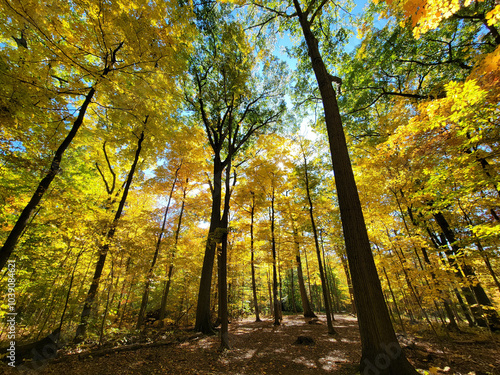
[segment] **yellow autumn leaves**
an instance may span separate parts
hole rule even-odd
[[[430,30],[437,28],[441,21],[451,17],[458,12],[461,8],[466,7],[472,4],[475,0],[406,0],[402,1],[386,0],[391,12],[395,14],[402,12],[406,20],[410,20],[413,28],[414,35],[417,39],[422,34]],[[485,17],[489,26],[496,24],[500,21],[500,5],[496,5],[495,8],[486,13]],[[372,0],[377,4],[380,0]],[[480,2],[484,0],[478,0]]]

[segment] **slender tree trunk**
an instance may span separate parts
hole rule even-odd
[[[321,248],[322,258],[324,266],[324,270],[326,283],[329,293],[328,294],[328,298],[331,314],[331,320],[335,322],[334,311],[338,305],[338,301],[337,296],[335,292],[337,289],[335,283],[335,277],[333,273],[333,270],[329,267],[327,262],[326,257],[323,238],[322,234],[322,230],[320,228],[319,232],[319,236],[321,243]]]
[[[308,284],[308,288],[311,304],[311,308],[314,309],[314,296],[312,290],[310,273],[308,264],[307,249],[308,248],[304,248],[304,255],[306,263],[306,269]],[[320,305],[319,303],[318,309],[320,310]]]
[[[406,334],[406,332],[401,313],[399,309],[395,295],[391,286],[390,280],[386,271],[385,267],[382,267],[383,272],[387,281],[389,290],[393,300],[394,305],[401,327],[403,333]]]
[[[110,304],[111,306],[110,299],[110,295],[113,288],[113,278],[114,273],[113,260],[111,263],[111,270],[109,275],[110,279],[109,287],[107,295],[105,309],[104,311],[100,329],[99,341],[98,346],[101,346],[104,335],[105,329],[105,324]]]
[[[332,321],[332,314],[330,309],[330,305],[329,292],[321,257],[321,253],[318,236],[317,230],[315,222],[313,209],[313,204],[310,192],[309,184],[308,169],[307,160],[304,151],[302,150],[303,154],[304,164],[304,170],[306,193],[307,198],[309,205],[309,212],[315,244],[320,276],[322,287],[323,296],[325,307],[327,321],[328,333],[331,334],[336,334]]]
[[[255,269],[255,260],[254,237],[254,225],[255,203],[255,194],[252,190],[251,194],[252,198],[251,211],[250,239],[251,255],[251,264],[252,286],[253,300],[254,304],[255,316],[255,321],[259,322],[261,321],[259,313],[259,308],[257,296],[256,280]]]
[[[466,319],[470,327],[474,326],[474,319],[470,313],[470,311],[467,307],[462,298],[459,292],[455,287],[453,290]],[[437,238],[430,229],[426,226],[425,228],[434,247],[437,251],[443,265],[447,266],[446,260],[444,259],[445,257],[440,251],[440,247],[445,245],[444,243],[440,243]],[[461,274],[456,273],[457,277],[461,277]]]
[[[370,246],[365,223],[350,161],[335,92],[331,83],[331,79],[324,64],[318,48],[318,42],[311,30],[311,25],[307,13],[303,13],[298,0],[294,0],[295,9],[306,41],[311,62],[318,84],[323,104],[337,191],[344,236],[353,285],[358,316],[362,346],[361,371],[367,371],[371,368],[376,370],[381,375],[417,375],[416,371],[406,358],[397,340],[384,298]]]
[[[0,271],[4,267],[6,263],[13,251],[20,237],[27,225],[30,218],[47,190],[57,174],[60,170],[60,166],[62,159],[64,153],[69,146],[76,135],[83,122],[87,109],[95,93],[95,87],[92,87],[85,98],[77,117],[70,131],[56,151],[52,160],[51,165],[46,175],[40,182],[35,192],[30,200],[23,210],[0,251]]]
[[[30,200],[21,213],[17,221],[6,240],[0,251],[0,270],[2,270],[13,251],[20,237],[27,225],[29,220],[43,196],[48,189],[51,183],[59,171],[63,155],[75,137],[83,122],[87,109],[90,104],[95,93],[98,82],[112,71],[113,66],[116,62],[116,55],[123,45],[123,41],[111,52],[110,61],[106,61],[106,66],[101,73],[100,77],[90,89],[85,98],[71,129],[56,151],[52,160],[49,170],[45,176],[40,182],[35,192]]]
[[[142,143],[144,139],[144,131],[142,131],[139,139],[134,161],[129,172],[120,202],[113,221],[107,233],[99,250],[99,257],[96,266],[92,282],[86,298],[82,312],[79,326],[77,328],[74,342],[77,343],[81,342],[85,337],[89,318],[92,310],[92,306],[96,296],[105,262],[109,249],[109,245],[114,236],[117,224],[122,214],[123,208],[124,208],[135,170],[139,160],[139,156],[142,149]],[[148,115],[144,121],[144,125],[147,123]]]
[[[270,310],[270,314],[273,315],[274,315],[274,307],[272,291],[271,283],[270,274],[269,270],[267,270],[267,274],[268,290],[269,298]]]
[[[69,299],[71,294],[72,287],[77,266],[81,255],[82,255],[83,251],[83,248],[78,255],[75,261],[75,264],[73,268],[71,277],[70,282],[68,287],[68,291],[66,297],[65,303],[61,316],[59,325],[59,329],[61,332],[63,324],[66,311],[69,303]]]
[[[116,309],[114,324],[116,324],[119,320],[121,309],[123,297],[126,285],[126,276],[128,272],[131,262],[132,257],[128,256],[125,269],[125,277],[122,284],[122,288],[121,288],[117,306]],[[119,281],[119,277],[117,277],[117,281]]]
[[[492,329],[500,329],[500,319],[490,300],[478,280],[472,268],[463,259],[460,267],[466,279],[472,282],[470,289],[472,290],[474,295],[467,292],[468,286],[465,290],[465,296],[473,314],[477,322],[480,326],[488,326]],[[459,249],[456,243],[455,236],[443,214],[439,212],[434,214],[434,217],[441,229],[452,250],[446,250],[447,256],[449,253],[448,260],[450,265],[456,268],[458,274],[459,270],[458,265],[455,259],[459,253]],[[481,306],[487,306],[487,312],[485,312]]]
[[[423,256],[425,264],[430,268],[430,272],[434,287],[439,293],[441,295],[446,295],[441,289],[436,281],[435,273],[432,268],[432,265],[425,248],[421,247],[421,252]],[[445,297],[441,297],[442,302],[444,306],[449,320],[450,319],[449,328],[459,332],[459,328],[449,305],[450,300]],[[404,212],[398,198],[397,194],[393,192],[395,196],[396,200],[407,234],[411,237],[412,235],[406,222]],[[418,227],[419,226],[413,214],[411,207],[407,205],[407,210],[408,216],[414,227]],[[419,263],[422,271],[424,271],[424,266],[419,257],[418,258]],[[415,252],[417,255],[417,246],[411,241]],[[436,308],[439,314],[439,309],[438,305],[436,301],[434,301]],[[400,190],[402,198],[404,198],[403,190]],[[427,281],[427,283],[430,288],[430,285]]]
[[[350,274],[347,258],[347,256],[345,253],[341,253],[340,256],[342,264],[346,278],[351,304],[351,313],[356,316],[356,307],[354,293],[351,279]]]
[[[144,318],[146,313],[148,303],[150,284],[152,280],[154,272],[154,268],[156,264],[158,257],[163,236],[165,230],[166,222],[171,201],[175,188],[177,181],[178,173],[182,165],[182,164],[175,170],[174,178],[166,207],[160,232],[156,245],[155,250],[151,264],[147,274],[144,289],[140,310],[138,315],[138,319],[136,329],[140,330],[144,322]]]
[[[129,301],[132,289],[135,284],[136,279],[136,275],[134,274],[130,283],[130,285],[127,293],[126,300],[124,305],[122,314],[119,322],[118,329],[121,329],[126,313],[128,305],[129,305]]]
[[[174,266],[173,260],[176,254],[177,248],[182,222],[183,214],[185,206],[185,202],[187,190],[187,185],[183,190],[183,197],[177,227],[175,234],[174,244],[173,246],[171,262],[168,268],[167,278],[161,303],[159,317],[162,322],[165,318],[167,301],[171,285]],[[186,179],[186,186],[189,180]],[[163,326],[163,323],[160,324]]]
[[[310,305],[305,286],[303,275],[301,259],[300,250],[300,242],[295,222],[292,215],[290,215],[291,217],[292,226],[294,242],[294,246],[295,250],[297,266],[297,276],[302,304],[304,317],[308,318],[312,318],[316,317]]]
[[[297,307],[295,299],[295,295],[294,278],[293,262],[292,261],[292,266],[290,269],[290,286],[291,292],[290,290],[291,295],[293,312],[296,314],[297,312]]]
[[[270,217],[271,221],[271,240],[273,263],[273,295],[274,317],[274,325],[280,325],[281,316],[280,315],[280,307],[278,299],[278,291],[277,272],[276,263],[277,259],[276,254],[275,226],[275,211],[274,207],[275,195],[275,189],[273,184],[272,188],[271,205],[271,213]]]
[[[500,283],[488,257],[484,249],[480,240],[476,234],[472,232],[471,234],[473,237],[477,248],[484,261],[485,265],[493,279],[499,291],[500,291]],[[468,225],[473,226],[474,224],[469,216],[459,202],[459,206],[461,210]]]

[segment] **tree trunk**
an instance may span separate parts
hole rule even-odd
[[[229,212],[231,191],[230,186],[231,160],[229,155],[229,162],[226,169],[224,207],[224,209],[221,221],[221,225],[223,232],[221,235],[221,247],[218,253],[218,276],[219,280],[218,284],[219,298],[219,315],[221,320],[220,339],[220,346],[221,350],[230,349],[228,333],[228,296],[227,273],[228,232],[229,222]]]
[[[379,374],[402,375],[417,375],[416,371],[406,358],[397,340],[384,299],[380,282],[372,254],[348,152],[335,92],[318,48],[318,42],[311,30],[308,15],[303,13],[298,0],[293,0],[308,49],[310,58],[322,98],[336,184],[344,236],[355,296],[362,346],[361,371],[367,371],[374,368]]]
[[[214,172],[212,196],[212,207],[211,218],[208,236],[206,244],[205,252],[200,282],[196,315],[195,331],[201,332],[207,334],[213,334],[215,333],[210,314],[210,305],[213,265],[214,265],[216,245],[221,240],[216,237],[220,236],[221,217],[222,189],[222,178],[223,166],[219,155],[216,154],[214,160]]]
[[[335,282],[335,276],[332,269],[328,265],[325,252],[322,230],[320,228],[319,232],[319,236],[321,243],[322,258],[324,266],[326,283],[329,291],[328,296],[331,313],[331,317],[332,321],[336,321],[334,316],[335,310],[339,313],[339,303],[337,293],[336,294],[337,288]]]
[[[55,177],[59,171],[63,154],[69,146],[76,135],[83,122],[87,109],[95,93],[99,79],[98,79],[88,92],[86,96],[70,131],[65,138],[56,151],[52,160],[49,170],[45,176],[41,181],[31,199],[21,213],[17,221],[6,240],[0,251],[0,271],[2,270],[13,251],[21,235],[26,227],[31,216]],[[110,61],[106,61],[106,65],[99,77],[103,78],[111,72],[116,61],[116,55],[123,45],[123,41],[111,52]]]
[[[311,280],[309,268],[308,264],[307,249],[308,248],[304,248],[304,256],[306,263],[306,269],[308,285],[308,289],[311,303],[311,308],[314,309],[314,296],[311,285]],[[318,309],[320,310],[320,305],[319,303]]]
[[[500,319],[490,300],[478,280],[472,268],[462,258],[462,263],[460,266],[455,262],[460,250],[456,243],[455,236],[443,214],[439,212],[433,215],[436,221],[440,227],[446,239],[452,250],[446,250],[445,252],[448,256],[448,260],[451,266],[457,270],[457,275],[462,270],[466,279],[472,283],[471,286],[463,289],[466,299],[477,322],[481,326],[488,327],[493,330],[500,329]],[[469,294],[468,290],[472,290],[474,295]],[[487,311],[483,311],[483,306],[487,307]]]
[[[274,313],[274,307],[273,300],[271,283],[269,270],[267,270],[267,276],[268,290],[269,298],[270,310],[270,314],[273,315]]]
[[[351,312],[354,316],[356,313],[356,307],[353,288],[347,259],[347,256],[343,251],[340,255],[341,260],[344,271],[346,278],[351,304]]]
[[[99,257],[96,266],[92,282],[86,298],[82,312],[79,326],[77,328],[74,340],[75,343],[79,343],[85,339],[88,322],[92,309],[92,305],[96,297],[101,275],[104,268],[105,261],[109,250],[109,245],[115,233],[116,227],[123,211],[136,167],[138,163],[144,137],[144,131],[142,131],[139,139],[134,161],[129,172],[122,196],[112,224],[107,233],[99,250]],[[148,119],[148,115],[143,123],[146,124]]]
[[[255,269],[255,260],[254,237],[254,225],[255,203],[255,193],[251,192],[252,199],[251,212],[250,238],[251,256],[251,264],[252,286],[253,298],[255,314],[255,322],[260,322],[261,321],[259,313],[259,308],[257,296],[256,280]]]
[[[277,260],[276,253],[275,227],[275,209],[274,209],[275,191],[274,184],[272,187],[271,206],[271,213],[270,217],[271,221],[271,240],[273,263],[273,295],[274,317],[274,325],[280,325],[281,318],[279,301],[278,300],[278,292],[277,269],[276,264]]]
[[[180,213],[179,215],[177,227],[175,234],[174,244],[173,246],[171,262],[169,266],[167,274],[167,278],[161,303],[160,310],[159,318],[162,322],[165,319],[167,300],[169,292],[171,286],[171,282],[173,273],[174,265],[173,261],[176,253],[179,236],[181,227],[183,214],[185,206],[185,201],[187,190],[187,185],[183,190],[183,196]],[[186,186],[189,180],[186,179]],[[160,324],[163,326],[163,323]]]
[[[165,229],[166,222],[169,209],[171,201],[175,188],[177,181],[177,177],[181,166],[176,169],[169,197],[165,211],[161,228],[156,245],[155,250],[151,264],[147,274],[145,283],[144,290],[139,313],[138,318],[136,329],[140,330],[144,322],[144,319],[147,308],[149,293],[150,284],[154,273],[154,268],[157,261],[162,240]]]
[[[294,280],[294,276],[293,263],[292,266],[290,269],[290,289],[292,308],[294,313],[296,314],[297,312],[297,306],[295,300],[295,293]]]
[[[302,304],[304,317],[308,318],[312,318],[316,317],[310,305],[306,290],[303,276],[301,260],[300,251],[300,243],[297,229],[293,218],[291,214],[292,227],[297,266],[297,276]]]
[[[310,193],[307,160],[304,151],[302,151],[303,153],[306,194],[309,205],[309,212],[315,244],[320,276],[322,287],[323,296],[325,307],[327,321],[328,333],[331,334],[336,334],[336,333],[333,327],[331,310],[330,309],[330,303],[329,292],[321,257],[321,253],[318,236],[317,230],[314,217],[313,209],[313,205]]]
[[[77,119],[74,122],[70,131],[54,154],[49,170],[45,176],[40,182],[35,192],[30,200],[23,210],[0,251],[0,271],[2,270],[13,251],[21,235],[26,227],[31,216],[60,169],[60,164],[62,160],[62,156],[73,140],[82,124],[88,107],[95,93],[95,87],[92,87],[88,93],[79,111]]]

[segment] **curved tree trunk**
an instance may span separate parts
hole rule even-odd
[[[69,146],[76,135],[83,122],[86,111],[95,93],[95,87],[92,87],[88,93],[79,111],[77,119],[74,122],[72,128],[55,153],[48,172],[40,182],[35,192],[30,200],[23,210],[0,251],[0,271],[4,266],[11,255],[20,237],[27,225],[30,218],[53,180],[59,171],[63,154]]]

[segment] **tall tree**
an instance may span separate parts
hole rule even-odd
[[[253,85],[252,69],[255,63],[254,58],[249,52],[250,46],[240,24],[216,20],[216,15],[205,9],[200,27],[205,34],[204,40],[200,40],[198,52],[193,58],[191,68],[193,83],[192,91],[186,93],[186,100],[205,129],[207,138],[213,153],[213,179],[211,183],[212,201],[212,210],[199,290],[195,329],[205,333],[213,332],[210,314],[210,295],[213,264],[217,245],[222,243],[224,235],[227,231],[227,224],[223,222],[223,217],[228,217],[229,207],[229,199],[222,200],[222,174],[225,169],[227,177],[231,175],[230,166],[232,160],[241,148],[245,146],[252,136],[278,119],[283,107],[274,102],[273,97],[279,88],[279,82],[276,77],[268,81],[260,91]],[[225,191],[226,197],[231,191]]]
[[[331,81],[339,81],[329,73],[320,52],[318,40],[313,31],[313,26],[321,18],[321,14],[327,12],[330,4],[326,1],[313,0],[302,4],[297,0],[293,0],[294,12],[288,9],[292,4],[287,4],[271,11],[278,15],[287,18],[296,17],[305,40],[311,65],[315,75],[323,105],[333,167],[347,256],[351,273],[362,343],[361,371],[374,367],[382,374],[408,374],[417,375],[416,371],[406,358],[397,340],[385,301],[370,245],[348,151],[335,91]],[[383,364],[380,359],[384,358]]]

